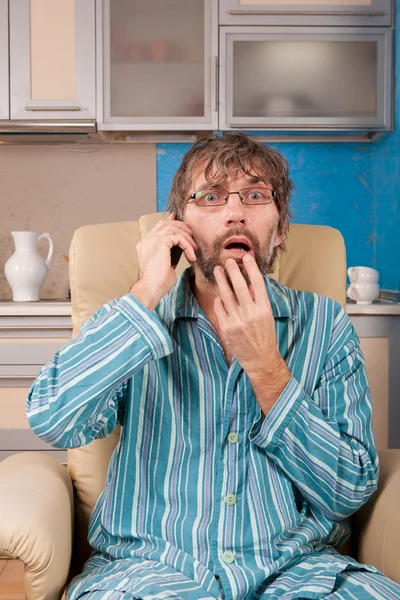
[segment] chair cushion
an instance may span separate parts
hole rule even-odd
[[[72,306],[73,337],[77,337],[81,325],[106,302],[114,298],[118,298],[127,293],[138,276],[136,245],[154,226],[158,220],[167,218],[169,213],[154,213],[140,217],[139,221],[101,224],[81,227],[75,231],[71,244],[69,257]],[[284,285],[296,289],[311,291],[326,295],[345,305],[346,293],[346,261],[344,240],[339,231],[330,227],[292,224],[286,242],[286,252],[280,255],[272,277]],[[78,551],[82,552],[81,560],[86,560],[89,549],[86,539],[89,519],[95,503],[104,486],[109,460],[119,438],[119,426],[109,437],[95,441],[84,447],[68,451],[69,470],[75,487],[76,537],[75,556]],[[183,253],[176,270],[178,276],[190,265]]]

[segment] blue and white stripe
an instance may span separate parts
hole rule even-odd
[[[32,430],[54,447],[73,448],[109,435],[119,422],[123,436],[112,457],[104,489],[92,513],[88,539],[94,550],[83,571],[71,584],[66,598],[76,600],[86,593],[98,591],[98,598],[119,598],[118,591],[128,598],[242,599],[253,598],[322,598],[332,591],[338,574],[357,571],[385,579],[372,567],[364,567],[334,550],[350,536],[346,518],[363,505],[376,488],[379,467],[371,423],[371,401],[359,341],[348,317],[339,304],[323,296],[288,289],[268,277],[264,277],[275,321],[279,349],[293,376],[265,420],[246,374],[234,357],[229,368],[216,332],[191,292],[189,267],[151,314],[131,293],[104,304],[82,327],[79,336],[64,346],[40,372],[28,395],[27,412]],[[228,504],[224,499],[227,494],[236,495],[236,503]],[[231,552],[234,561],[227,562],[225,552]],[[238,433],[236,443],[227,434]]]

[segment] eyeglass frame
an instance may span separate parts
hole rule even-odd
[[[214,188],[216,189],[224,190],[228,194],[225,198],[224,204],[213,205],[211,204],[209,205],[210,207],[217,206],[224,206],[226,205],[230,195],[235,194],[239,195],[240,200],[244,206],[250,206],[259,205],[261,206],[270,204],[274,201],[272,200],[277,197],[276,191],[266,187],[264,188],[258,188],[254,186],[254,188],[250,187],[244,188],[238,191],[234,191],[230,192],[223,188]],[[266,189],[271,192],[271,200],[268,202],[259,203],[261,202],[247,204],[243,203],[243,199],[240,193],[248,189]],[[199,191],[210,190],[215,189],[213,188],[204,188],[204,190],[200,190],[191,194],[185,202],[186,204],[193,200],[197,206],[204,207],[208,205],[202,205],[197,204],[195,196]]]

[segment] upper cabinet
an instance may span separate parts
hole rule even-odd
[[[0,0],[0,120],[9,119],[9,64],[8,41],[8,0]]]
[[[95,14],[95,0],[15,0],[9,2],[10,60],[10,119],[43,120],[94,119],[96,115]],[[6,0],[0,0],[0,14],[3,4],[7,4]],[[1,45],[0,47],[0,70],[1,68]]]
[[[171,0],[164,2],[157,0],[97,0],[98,96],[98,129],[117,130],[204,130],[216,129],[218,125],[217,101],[218,3],[213,0]]]
[[[392,0],[308,0],[307,4],[299,0],[219,0],[220,13],[219,18],[219,24],[226,25],[303,25],[313,26],[317,25],[334,26],[389,26],[392,22],[393,5]]]
[[[254,27],[221,27],[221,47],[220,60],[221,76],[219,129],[251,129],[256,128],[282,130],[323,129],[327,130],[344,129],[390,130],[392,106],[392,32],[391,28],[352,28]]]
[[[358,138],[391,131],[393,122],[392,98],[393,94],[393,4],[390,0],[310,0],[307,5],[298,0],[167,0],[0,0],[0,121],[4,130],[14,121],[23,121],[22,126],[41,127],[83,126],[85,120],[102,131],[206,131],[236,129],[275,131],[357,132]]]

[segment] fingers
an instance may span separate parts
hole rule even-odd
[[[170,247],[174,246],[178,246],[183,249],[188,260],[192,261],[196,261],[197,259],[193,246],[193,242],[189,240],[182,234],[176,234],[177,235],[168,236],[172,243]]]
[[[254,258],[250,255],[245,256],[243,262],[248,273],[251,284],[251,288],[253,300],[257,303],[261,304],[267,301],[269,302],[268,295],[266,290],[264,278],[258,267],[258,266]]]
[[[171,213],[166,220],[162,220],[157,223],[154,229],[159,225],[158,229],[165,229],[166,226],[168,229],[171,227],[175,228],[176,227],[186,232],[192,236],[192,230],[187,224],[182,221],[176,220],[176,213]]]
[[[165,234],[169,233],[174,234],[179,233],[175,230],[177,230],[189,240],[195,250],[197,250],[198,246],[194,240],[191,228],[185,223],[181,221],[175,221],[176,215],[175,213],[171,213],[168,217],[168,225],[165,220],[161,222],[162,226],[160,233]],[[168,231],[164,231],[167,226]]]
[[[192,247],[195,251],[199,248],[193,237],[191,228],[185,223],[181,221],[176,221],[176,213],[172,213],[166,218],[168,219],[158,221],[151,231],[145,236],[160,236],[181,234],[183,236],[189,241]],[[190,260],[196,260],[196,257],[192,258],[192,253],[190,253]]]
[[[225,273],[223,267],[219,266],[214,268],[214,273],[219,290],[222,301],[228,312],[231,312],[235,307],[237,303],[236,299],[235,294],[232,290],[229,284]],[[228,268],[228,265],[225,267]]]
[[[248,285],[237,263],[232,259],[228,259],[225,264],[226,269],[235,293],[233,293],[226,274],[222,267],[216,267],[214,272],[224,305],[228,308],[234,308],[236,305],[236,297],[241,306],[252,306],[253,303],[262,304],[266,302],[267,296],[264,279],[258,268],[256,261],[250,256],[245,256],[243,262],[248,273],[250,281],[250,285]]]
[[[157,235],[168,235],[170,236],[177,235],[181,236],[190,243],[190,245],[193,249],[194,253],[198,248],[198,246],[194,240],[192,236],[185,231],[179,230],[177,231],[172,229],[171,231],[163,232]]]

